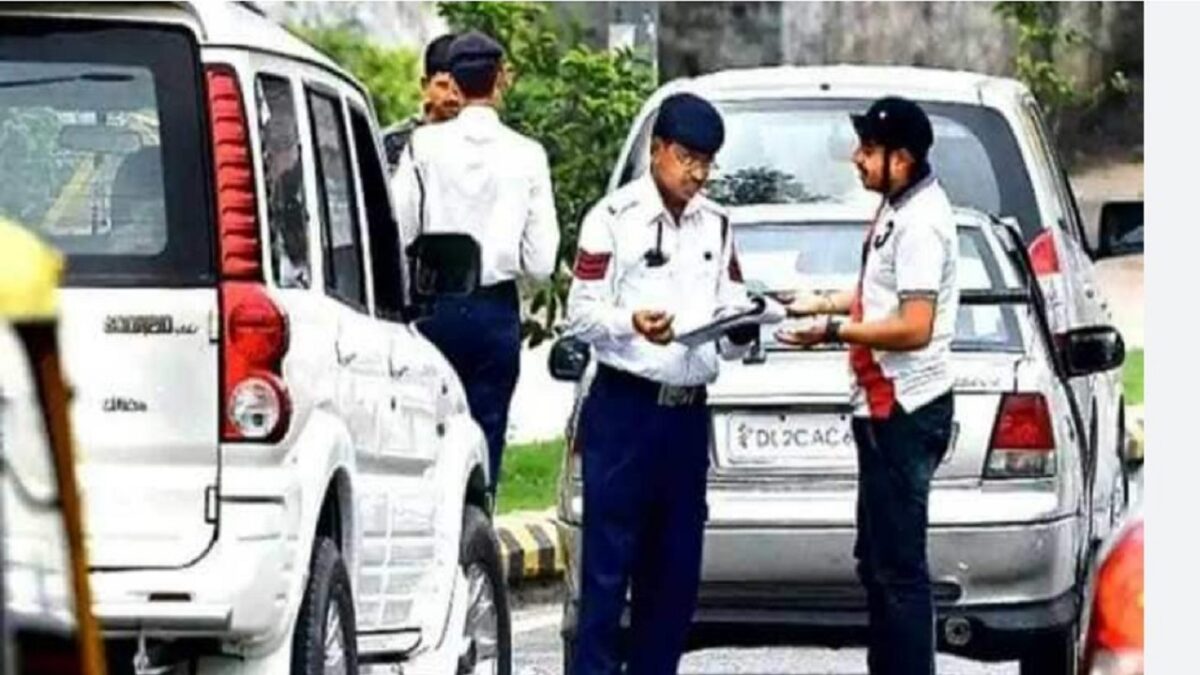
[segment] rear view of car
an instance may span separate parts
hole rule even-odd
[[[89,514],[88,544],[93,570],[184,567],[203,555],[216,534],[212,488],[217,484],[220,345],[212,339],[220,305],[215,273],[206,123],[198,45],[186,29],[164,25],[4,18],[0,32],[0,214],[37,232],[67,256],[62,333],[65,362],[75,388],[74,414],[82,444],[81,480]]]

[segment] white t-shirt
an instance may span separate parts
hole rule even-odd
[[[937,301],[931,342],[922,349],[905,352],[878,350],[857,346],[851,348],[851,366],[855,376],[854,401],[857,416],[886,417],[897,402],[909,413],[949,391],[953,383],[949,360],[959,303],[957,279],[958,248],[956,226],[951,203],[935,177],[929,175],[897,198],[888,201],[879,213],[865,243],[865,264],[851,319],[867,322],[881,320],[898,314],[901,300],[911,297],[928,297]]]

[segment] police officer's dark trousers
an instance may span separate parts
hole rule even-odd
[[[859,470],[855,555],[858,560],[858,574],[867,592],[870,625],[868,636],[868,665],[871,675],[928,675],[934,673],[935,619],[927,557],[928,501],[932,476],[950,443],[954,406],[952,394],[948,393],[909,413],[896,402],[886,419],[856,418],[852,426],[858,450]]]
[[[510,281],[480,288],[470,296],[441,298],[436,301],[433,315],[418,324],[420,331],[438,347],[455,369],[464,386],[472,416],[480,426],[486,438],[489,452],[490,488],[494,496],[499,478],[511,399],[518,379],[520,360],[520,330],[519,297],[516,283]]]
[[[709,421],[702,387],[688,403],[663,404],[658,384],[601,365],[581,411],[579,428],[584,478],[584,492],[581,594],[577,637],[576,672],[580,675],[616,675],[625,661],[629,675],[672,675],[677,669],[695,608],[707,511],[705,496],[708,465]],[[631,588],[631,627],[625,652],[620,620]]]

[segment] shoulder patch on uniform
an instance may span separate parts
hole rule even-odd
[[[577,254],[573,270],[573,275],[576,279],[586,281],[595,281],[603,279],[607,273],[612,254],[610,252],[594,253],[581,248]]]

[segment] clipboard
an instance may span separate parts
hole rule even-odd
[[[740,309],[676,336],[675,341],[689,348],[695,347],[720,338],[727,330],[746,325],[760,325],[770,323],[777,323],[782,321],[786,312],[780,311],[770,311],[769,301],[760,295],[750,299],[751,305],[747,307]]]

